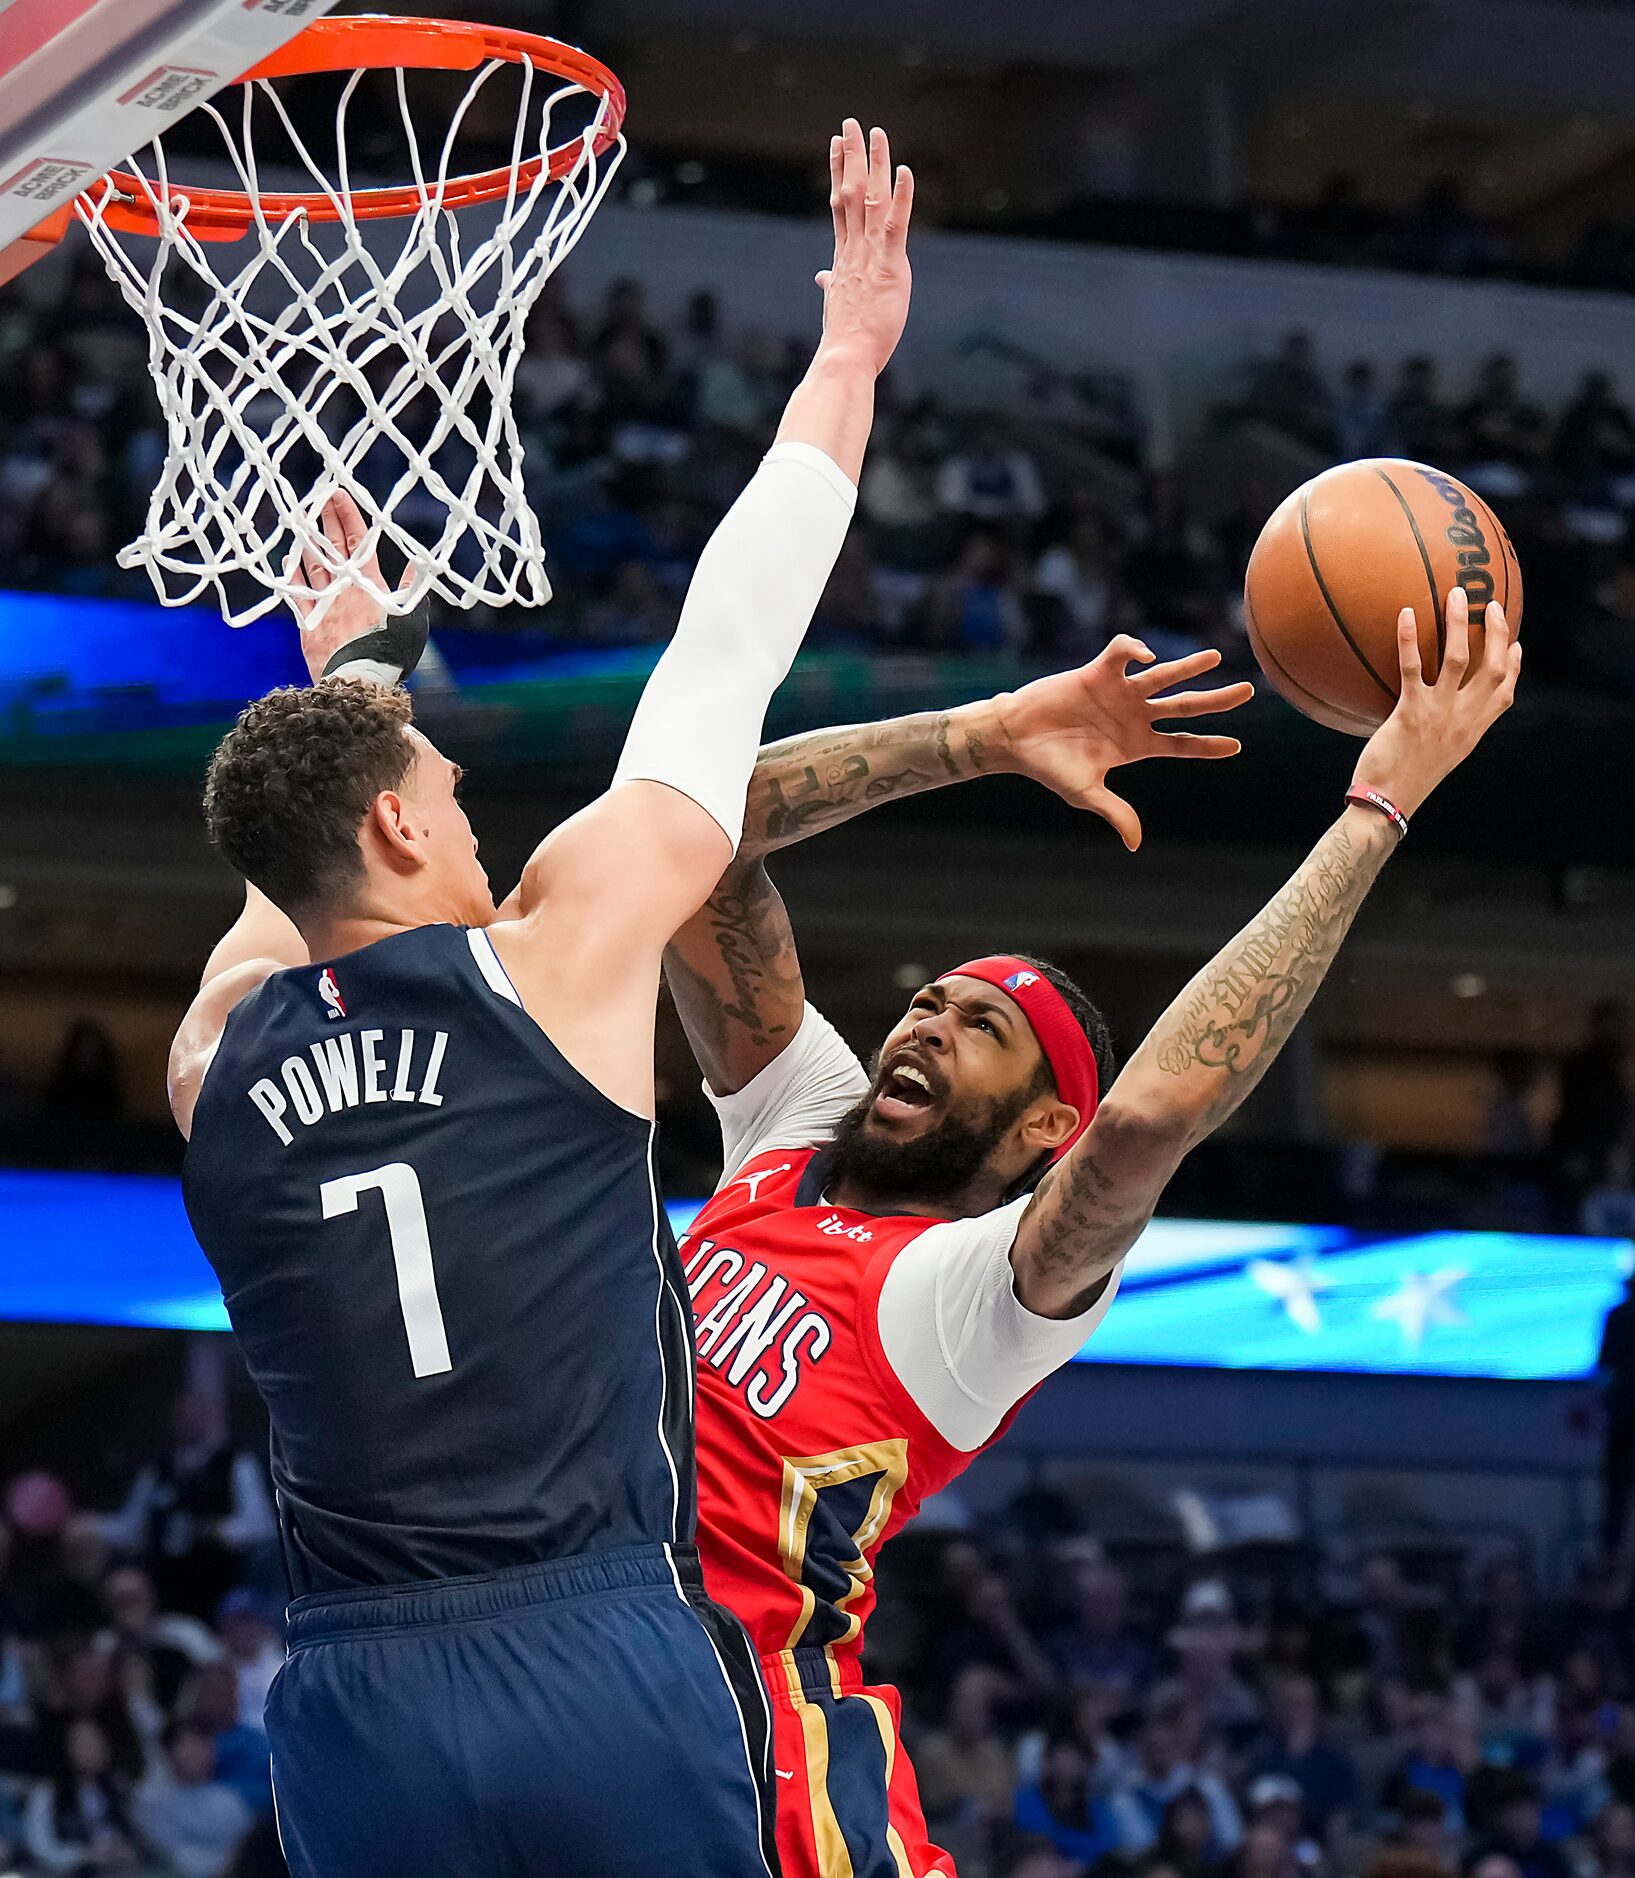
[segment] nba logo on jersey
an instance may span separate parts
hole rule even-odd
[[[317,982],[319,994],[327,1008],[327,1015],[331,1020],[346,1017],[347,1010],[332,969],[326,967],[320,975]]]
[[[1019,971],[1006,978],[1003,982],[1003,988],[1008,991],[1014,991],[1031,986],[1039,981],[1038,974],[1030,971]]]

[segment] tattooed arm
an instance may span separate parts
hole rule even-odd
[[[804,985],[788,912],[766,869],[764,855],[834,826],[884,801],[975,777],[997,762],[991,701],[944,713],[816,732],[763,748],[751,784],[739,854],[699,913],[678,931],[665,956],[665,972],[692,1048],[711,1087],[720,1095],[742,1088],[782,1052],[800,1026],[805,1004]]]
[[[1018,1232],[1011,1256],[1019,1299],[1038,1315],[1070,1317],[1085,1310],[1146,1224],[1181,1157],[1228,1118],[1259,1082],[1310,1003],[1398,837],[1393,824],[1375,809],[1350,806],[1265,909],[1200,972],[1162,1016],[1113,1084],[1085,1135],[1041,1183]],[[1488,607],[1482,664],[1470,672],[1466,597],[1456,588],[1447,603],[1447,648],[1435,683],[1422,680],[1414,613],[1406,609],[1399,624],[1402,700],[1361,754],[1354,785],[1378,791],[1409,815],[1471,750],[1512,700],[1521,654],[1497,605]]]
[[[1142,835],[1134,810],[1105,787],[1109,768],[1150,756],[1222,758],[1239,748],[1234,738],[1159,732],[1162,721],[1232,708],[1252,694],[1250,685],[1158,695],[1215,667],[1220,655],[1208,651],[1160,666],[1138,641],[1120,637],[1091,664],[955,710],[809,733],[763,749],[751,784],[739,854],[699,913],[678,931],[666,955],[666,973],[690,1042],[712,1088],[720,1095],[740,1089],[780,1054],[800,1027],[805,989],[787,911],[765,868],[765,856],[895,799],[992,773],[1024,774],[1110,822],[1132,850]]]

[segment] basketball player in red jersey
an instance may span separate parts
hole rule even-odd
[[[1109,819],[1133,849],[1141,833],[1133,811],[1105,789],[1108,768],[1152,754],[1230,755],[1232,740],[1163,737],[1161,689],[1209,669],[1214,654],[1131,672],[1153,655],[1125,638],[1088,667],[946,715],[823,733],[764,751],[752,786],[746,843],[709,904],[678,933],[666,961],[671,985],[723,1126],[724,1180],[683,1243],[697,1342],[701,1554],[710,1593],[738,1613],[758,1649],[774,1708],[780,1850],[785,1878],[917,1878],[954,1869],[927,1837],[913,1774],[900,1746],[897,1692],[864,1686],[860,1657],[878,1547],[1003,1430],[1020,1399],[1082,1346],[1111,1303],[1121,1265],[1183,1155],[1231,1114],[1263,1075],[1310,1001],[1409,816],[1510,705],[1521,659],[1499,607],[1487,608],[1484,658],[1470,667],[1466,596],[1455,589],[1446,606],[1446,652],[1437,683],[1422,680],[1412,610],[1399,623],[1402,701],[1363,750],[1343,812],[1295,875],[1174,1001],[1114,1082],[1104,1025],[1084,994],[1053,967],[1017,954],[967,962],[920,989],[867,1071],[805,997],[789,921],[763,866],[764,854],[894,797],[1000,769],[1032,776]],[[1246,686],[1168,700],[1168,714],[1188,716],[1241,701]]]

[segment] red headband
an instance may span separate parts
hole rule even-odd
[[[1091,1043],[1066,1001],[1040,970],[1013,956],[996,955],[965,963],[942,974],[938,982],[953,976],[968,976],[991,984],[1013,998],[1026,1016],[1055,1079],[1060,1098],[1078,1111],[1079,1125],[1051,1158],[1056,1161],[1072,1147],[1092,1121],[1099,1099],[1099,1074]]]

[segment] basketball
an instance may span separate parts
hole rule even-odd
[[[1249,560],[1245,584],[1245,621],[1251,644],[1266,679],[1289,703],[1327,727],[1366,737],[1388,716],[1400,693],[1395,624],[1402,606],[1414,607],[1425,676],[1432,680],[1441,666],[1444,596],[1459,584],[1470,598],[1472,662],[1481,657],[1483,608],[1494,598],[1503,605],[1513,634],[1520,630],[1523,596],[1521,569],[1507,534],[1487,503],[1455,478],[1416,461],[1384,458],[1350,462],[1325,471],[1290,494],[1267,520]]]

